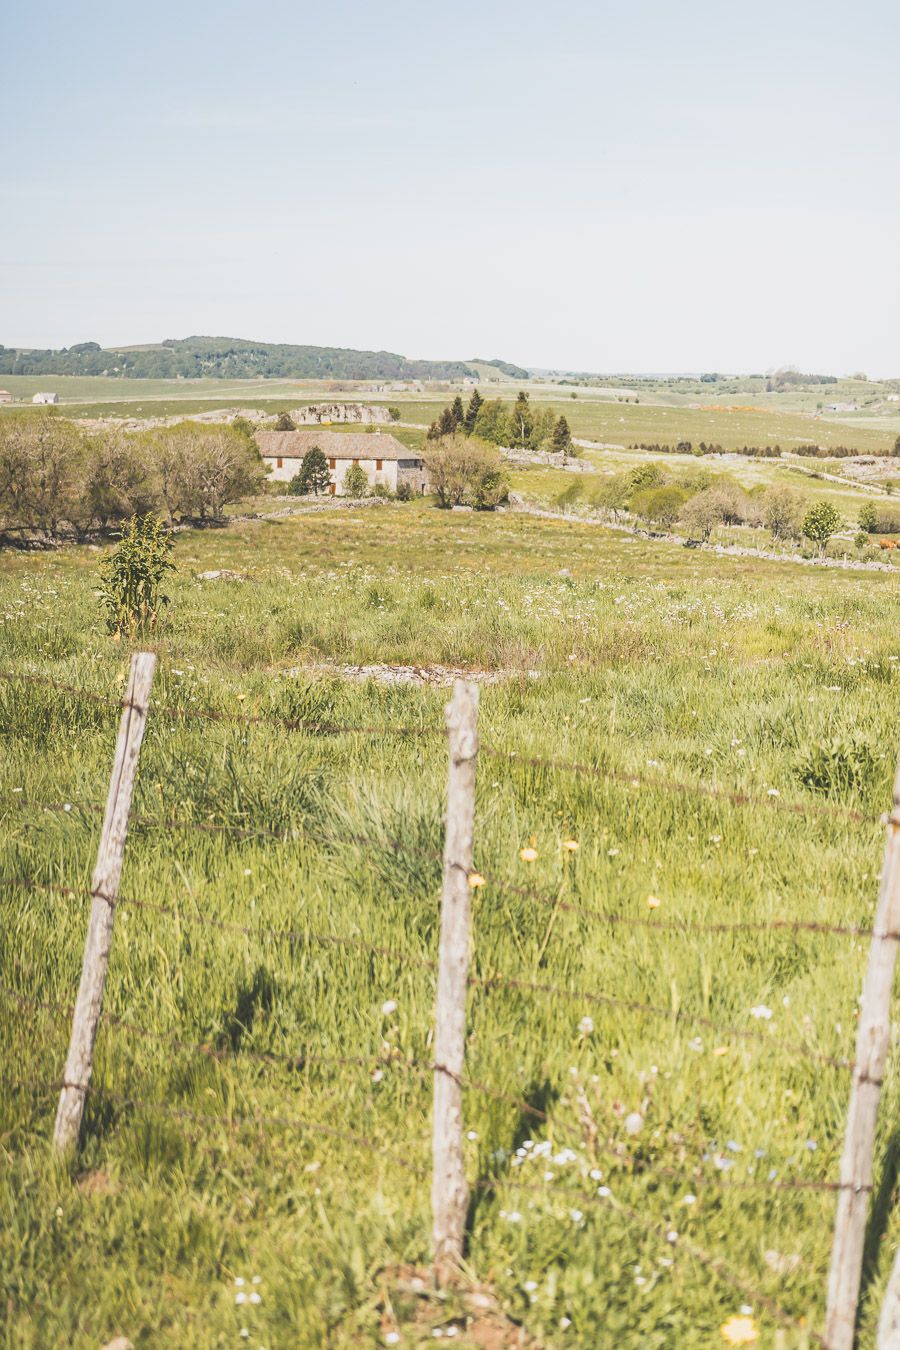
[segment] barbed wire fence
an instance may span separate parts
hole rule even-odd
[[[86,1100],[91,1096],[157,1113],[189,1129],[216,1124],[230,1131],[302,1129],[375,1153],[431,1185],[432,1247],[437,1283],[448,1284],[462,1266],[470,1193],[465,1164],[465,1097],[468,1092],[492,1097],[580,1145],[584,1134],[520,1096],[469,1078],[465,1070],[467,992],[474,987],[616,1008],[643,1017],[689,1022],[731,1038],[772,1048],[772,1038],[763,1031],[598,990],[578,989],[500,971],[474,975],[468,968],[473,942],[470,899],[486,883],[528,901],[597,922],[673,936],[774,931],[866,939],[870,942],[854,1060],[827,1055],[804,1043],[778,1044],[793,1057],[851,1074],[847,1124],[839,1178],[732,1178],[716,1173],[701,1182],[725,1190],[811,1190],[835,1193],[837,1203],[824,1332],[805,1333],[828,1350],[851,1350],[854,1340],[873,1173],[877,1113],[889,1048],[891,995],[900,933],[900,765],[889,815],[874,816],[835,804],[806,803],[612,771],[604,766],[532,756],[478,743],[478,687],[458,680],[447,708],[447,728],[365,725],[154,705],[153,716],[337,735],[447,737],[449,753],[446,826],[443,852],[390,839],[392,848],[442,866],[440,943],[434,960],[355,936],[225,920],[208,913],[118,894],[127,832],[131,828],[194,831],[289,844],[295,833],[130,813],[156,658],[144,652],[133,657],[125,698],[116,700],[36,674],[0,672],[0,682],[28,683],[122,713],[107,802],[34,802],[21,797],[10,805],[27,812],[104,812],[96,864],[89,889],[52,884],[26,876],[0,877],[0,888],[49,894],[62,902],[91,900],[80,983],[74,1005],[38,998],[2,981],[0,997],[34,1016],[47,1013],[71,1024],[69,1049],[61,1078],[6,1080],[7,1091],[26,1090],[38,1101],[59,1093],[53,1149],[66,1160],[77,1150]],[[623,785],[715,798],[735,807],[755,805],[780,812],[887,826],[887,839],[876,912],[872,926],[787,919],[704,922],[633,916],[596,909],[474,869],[476,767],[479,754],[531,768],[601,777]],[[437,984],[433,1058],[421,1061],[385,1048],[374,1056],[326,1055],[311,1049],[295,1054],[217,1047],[171,1035],[103,1011],[102,1001],[117,908],[122,905],[229,934],[357,950],[433,973]],[[182,1053],[210,1059],[245,1059],[297,1069],[313,1065],[410,1075],[433,1084],[431,1173],[370,1137],[303,1118],[259,1113],[219,1116],[111,1091],[92,1082],[93,1052],[100,1024],[120,1035],[154,1040]],[[785,1326],[800,1322],[725,1260],[682,1238],[679,1245],[715,1278],[743,1292]],[[629,1207],[603,1185],[589,1191],[565,1191],[580,1204],[609,1207],[644,1235],[666,1235],[664,1226]],[[548,1188],[500,1173],[476,1179],[471,1188],[493,1193],[501,1186],[546,1196]],[[303,837],[323,844],[352,843],[362,848],[385,843],[365,835],[303,830]],[[656,1166],[657,1173],[677,1179],[684,1173]]]

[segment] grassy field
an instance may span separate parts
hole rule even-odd
[[[482,690],[480,771],[475,861],[490,883],[474,893],[473,972],[466,1067],[470,1078],[533,1108],[472,1088],[465,1095],[472,1211],[467,1266],[543,1347],[708,1348],[731,1316],[752,1316],[761,1346],[801,1350],[821,1327],[834,1194],[776,1183],[836,1177],[850,1075],[818,1058],[851,1056],[866,944],[853,937],[781,930],[695,931],[689,925],[793,919],[863,925],[872,919],[897,737],[898,597],[896,577],[809,569],[646,544],[581,522],[438,511],[421,503],[249,522],[178,536],[168,618],[152,644],[160,657],[109,972],[103,1025],[80,1162],[70,1178],[50,1162],[49,1138],[88,910],[81,897],[3,884],[0,967],[5,1032],[0,1053],[0,1345],[97,1347],[119,1333],[140,1346],[366,1347],[423,1345],[454,1330],[457,1345],[505,1345],[466,1330],[464,1293],[427,1299],[410,1292],[409,1275],[429,1260],[429,1198],[428,1163],[430,1046],[436,945],[445,761],[441,689],[351,682],[341,667],[363,663],[444,664],[505,676]],[[115,736],[116,711],[43,686],[0,680],[0,876],[74,888],[89,884]],[[123,690],[129,651],[104,633],[97,606],[97,550],[0,556],[0,642],[4,675],[39,673],[115,701]],[[898,1078],[891,1064],[884,1093],[860,1343],[869,1344],[900,1221],[892,1210]],[[278,719],[423,730],[422,737],[284,729]],[[548,756],[592,766],[590,775],[526,762]],[[257,717],[257,722],[194,721],[179,711]],[[200,572],[226,567],[246,581],[199,581]],[[693,789],[747,793],[744,806]],[[513,976],[557,992],[503,984]],[[270,831],[273,838],[198,827]]]
[[[602,492],[611,477],[650,461],[659,464],[669,480],[695,488],[699,482],[737,486],[753,496],[776,484],[793,488],[806,507],[817,501],[829,500],[843,516],[843,532],[828,544],[829,556],[857,556],[847,534],[857,532],[860,507],[873,501],[880,507],[887,499],[883,493],[874,494],[848,481],[841,483],[825,477],[812,464],[748,458],[724,460],[720,457],[705,457],[699,461],[690,455],[656,455],[638,451],[584,451],[583,456],[596,467],[596,472],[577,473],[550,465],[510,465],[508,471],[511,487],[526,500],[548,506],[563,506],[572,509],[603,507]],[[737,526],[719,526],[714,533],[713,542],[743,542],[762,549],[774,547],[770,533],[762,528],[747,529]],[[839,473],[839,462],[812,462],[828,472]],[[893,561],[893,555],[880,554],[879,561]],[[686,527],[676,524],[673,529],[687,535]]]
[[[851,414],[816,413],[815,403],[837,398],[825,387],[814,394],[721,394],[695,389],[693,399],[662,384],[633,391],[585,387],[567,392],[556,383],[485,384],[483,394],[512,402],[521,388],[528,387],[531,399],[565,415],[575,437],[626,447],[643,442],[676,444],[682,440],[722,444],[727,450],[746,445],[781,444],[783,451],[810,441],[827,446],[850,445],[865,453],[889,450],[900,433],[900,405],[888,404]],[[0,376],[0,386],[24,400],[45,387],[57,391],[68,415],[75,417],[172,417],[237,406],[272,415],[311,401],[336,400],[401,406],[404,420],[429,425],[453,397],[450,390],[421,394],[410,390],[384,395],[363,384],[336,392],[328,382],[269,380],[142,380],[95,377],[62,377]]]

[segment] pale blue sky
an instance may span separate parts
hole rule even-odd
[[[0,33],[0,343],[30,345],[135,342],[200,333],[396,350],[411,356],[500,356],[529,365],[604,370],[757,370],[792,361],[808,369],[900,375],[900,8],[895,0],[763,0],[750,6],[726,0],[616,0],[410,2],[166,0],[144,5],[7,0]]]

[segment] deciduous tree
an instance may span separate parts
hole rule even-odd
[[[822,500],[813,504],[804,517],[802,528],[803,535],[817,546],[820,556],[824,555],[829,540],[841,526],[841,516],[832,503]]]

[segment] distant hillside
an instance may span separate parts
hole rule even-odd
[[[239,339],[196,336],[181,340],[167,339],[158,345],[103,349],[95,342],[86,342],[58,350],[19,349],[0,346],[0,374],[23,375],[100,375],[136,378],[275,378],[377,380],[445,380],[470,376],[477,379],[478,371],[468,362],[412,360],[394,353],[324,347],[262,343]],[[498,360],[477,363],[494,367],[510,378],[527,379],[527,370]]]

